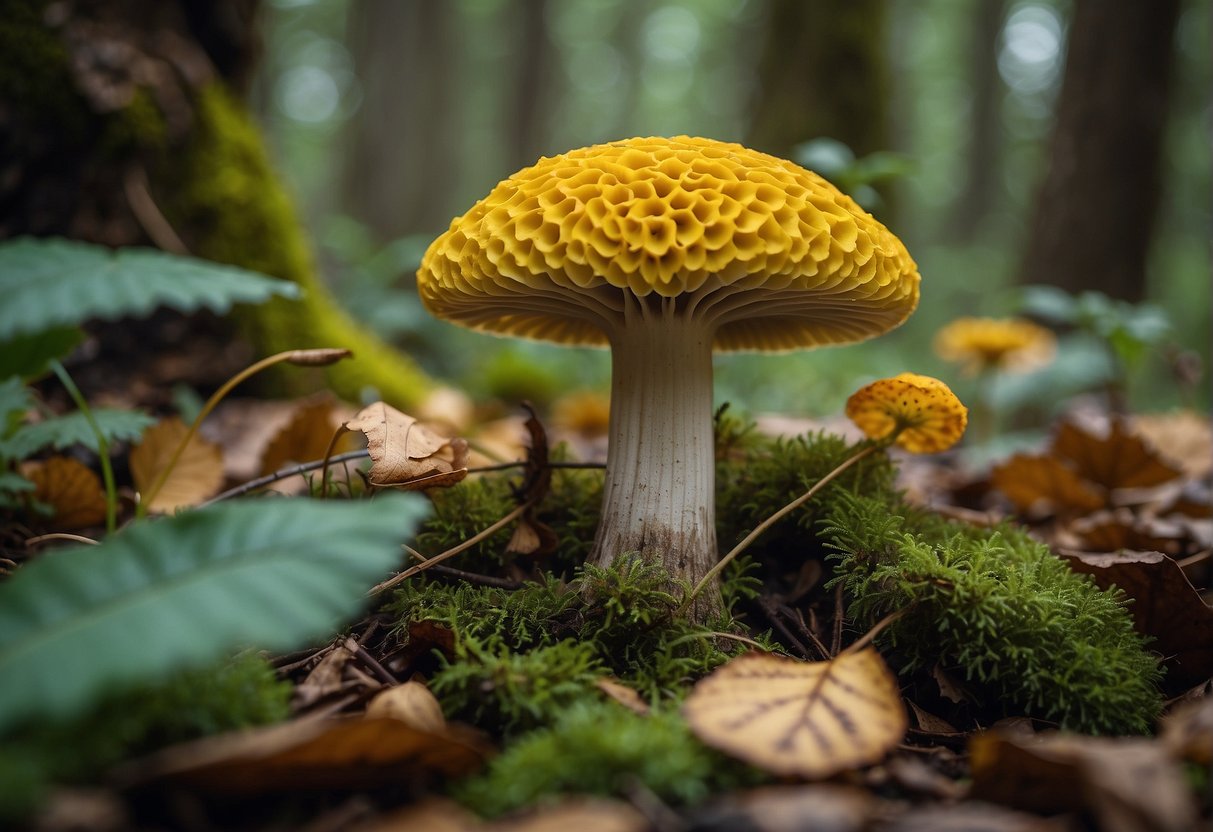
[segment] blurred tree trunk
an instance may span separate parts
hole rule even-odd
[[[363,93],[360,111],[352,121],[347,139],[342,195],[345,210],[372,229],[381,240],[393,239],[411,231],[443,229],[451,218],[442,197],[457,166],[460,105],[455,97],[457,61],[455,4],[422,0],[364,0],[350,5],[349,44]]]
[[[375,387],[387,398],[407,405],[423,396],[427,381],[408,359],[392,351],[337,308],[313,264],[308,240],[240,93],[259,55],[255,23],[259,0],[181,0],[155,3],[109,0],[72,4],[31,0],[0,0],[0,51],[5,57],[0,79],[0,239],[21,235],[61,236],[112,246],[150,245],[247,268],[297,283],[306,290],[298,302],[281,299],[256,307],[238,319],[263,352],[318,346],[352,348],[361,360],[334,365],[325,371],[330,385],[354,400],[365,388]],[[156,321],[125,321],[102,334],[101,352],[133,377],[136,362],[152,363],[185,346],[184,362],[205,386],[218,381],[249,359],[247,355],[231,356],[231,318],[215,322],[216,334],[204,343],[177,344],[183,326],[156,328]],[[314,389],[316,380],[297,370],[282,379]]]
[[[545,124],[551,92],[550,79],[554,77],[553,52],[546,30],[546,16],[549,0],[522,0],[518,5],[518,59],[517,74],[513,92],[513,106],[506,116],[512,130],[512,151],[510,155],[510,170],[534,163],[544,150]]]
[[[955,203],[955,210],[950,225],[955,240],[970,241],[979,231],[999,189],[1001,144],[1000,109],[1004,87],[998,69],[999,38],[1005,20],[1006,0],[977,0],[972,9],[968,74],[971,86],[970,128],[963,190]]]
[[[831,137],[848,145],[859,156],[889,148],[888,106],[890,82],[886,45],[887,2],[883,0],[852,0],[843,4],[829,0],[770,0],[766,38],[759,64],[759,93],[754,107],[748,143],[759,150],[786,157],[794,145],[816,137]]]
[[[1075,0],[1065,69],[1044,181],[1038,194],[1021,272],[1023,282],[1052,284],[1071,291],[1094,289],[1134,302],[1144,296],[1146,260],[1157,214],[1162,147],[1172,75],[1174,34],[1179,12],[1180,0],[1155,0],[1149,3]]]

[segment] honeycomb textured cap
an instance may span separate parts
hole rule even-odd
[[[711,325],[718,350],[783,350],[857,341],[883,333],[904,321],[917,305],[920,278],[915,263],[895,235],[825,179],[790,162],[734,144],[699,138],[634,138],[580,149],[542,160],[503,181],[429,246],[418,273],[419,292],[426,306],[436,316],[480,330],[572,344],[606,344],[633,310],[699,315]]]

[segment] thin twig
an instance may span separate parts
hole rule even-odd
[[[91,545],[98,545],[99,541],[85,536],[67,533],[50,533],[29,538],[24,542],[28,546],[35,546],[45,542],[56,540],[62,540]]]
[[[822,659],[829,659],[831,655],[822,641],[809,627],[798,610],[785,603],[781,605],[780,610],[785,616],[795,624],[800,634],[810,640],[819,653]]]
[[[836,586],[835,592],[833,626],[830,656],[836,656],[840,651],[845,610],[843,588],[841,583]]]
[[[187,247],[155,202],[151,194],[147,174],[143,166],[133,165],[127,169],[123,182],[125,196],[133,214],[139,225],[157,247],[172,254],[186,255],[190,253]]]
[[[356,640],[352,638],[345,638],[343,646],[372,670],[377,677],[386,684],[393,687],[398,685],[399,681],[385,668]]]
[[[323,467],[325,460],[316,460],[281,469],[271,474],[263,476],[234,487],[202,503],[200,507],[242,495],[282,480],[312,472]],[[329,463],[343,462],[366,457],[368,453],[365,448],[341,454],[330,458]]]
[[[447,559],[463,552],[486,539],[519,517],[534,504],[531,500],[521,504],[505,516],[473,537],[450,549],[410,568],[383,582],[370,590],[368,595],[375,595]]]
[[[761,597],[758,602],[759,607],[767,619],[783,636],[790,644],[793,649],[804,659],[810,659],[809,650],[795,636],[782,620],[773,601],[766,597]]]
[[[892,613],[881,620],[860,638],[846,648],[840,655],[846,655],[857,652],[870,644],[879,634],[879,633],[902,617],[908,612],[908,608],[903,608]]]
[[[804,493],[767,518],[754,529],[713,567],[697,584],[684,602],[684,607],[690,604],[708,584],[722,572],[725,566],[745,550],[762,534],[780,520],[806,503],[824,487],[856,463],[877,450],[886,447],[892,439],[886,436],[886,439],[868,446],[843,462],[820,479]]]

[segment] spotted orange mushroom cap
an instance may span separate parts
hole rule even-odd
[[[960,440],[967,425],[968,410],[944,382],[932,377],[906,372],[893,377],[876,381],[860,389],[849,398],[846,405],[846,414],[869,438],[881,440],[896,432],[896,444],[913,453],[933,453],[945,450]]]
[[[572,344],[606,345],[612,325],[629,307],[706,316],[712,324],[718,350],[780,350],[864,340],[901,324],[917,305],[920,278],[915,263],[897,238],[828,181],[794,164],[732,143],[685,137],[637,138],[583,148],[542,160],[501,182],[430,245],[418,272],[419,293],[427,308],[438,317],[480,330]]]

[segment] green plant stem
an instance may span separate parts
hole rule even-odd
[[[146,492],[142,495],[136,506],[136,516],[141,518],[145,516],[150,505],[161,489],[186,448],[197,432],[202,422],[226,395],[242,382],[259,372],[280,363],[296,359],[300,351],[296,350],[289,350],[269,356],[247,367],[226,381],[206,402],[190,426],[185,436],[174,451],[167,465],[162,469]]]
[[[103,480],[106,492],[106,525],[107,533],[113,533],[116,529],[117,507],[117,494],[113,472],[109,454],[108,444],[87,402],[59,360],[51,359],[50,366],[65,388],[84,417],[98,443],[98,451]]]
[[[753,543],[762,534],[774,524],[812,499],[822,488],[859,461],[876,451],[888,446],[900,431],[896,431],[890,436],[861,450],[843,462],[819,480],[803,494],[774,513],[756,527],[712,568],[696,585],[684,601],[680,609],[687,607],[702,590],[723,571],[726,566]]]

